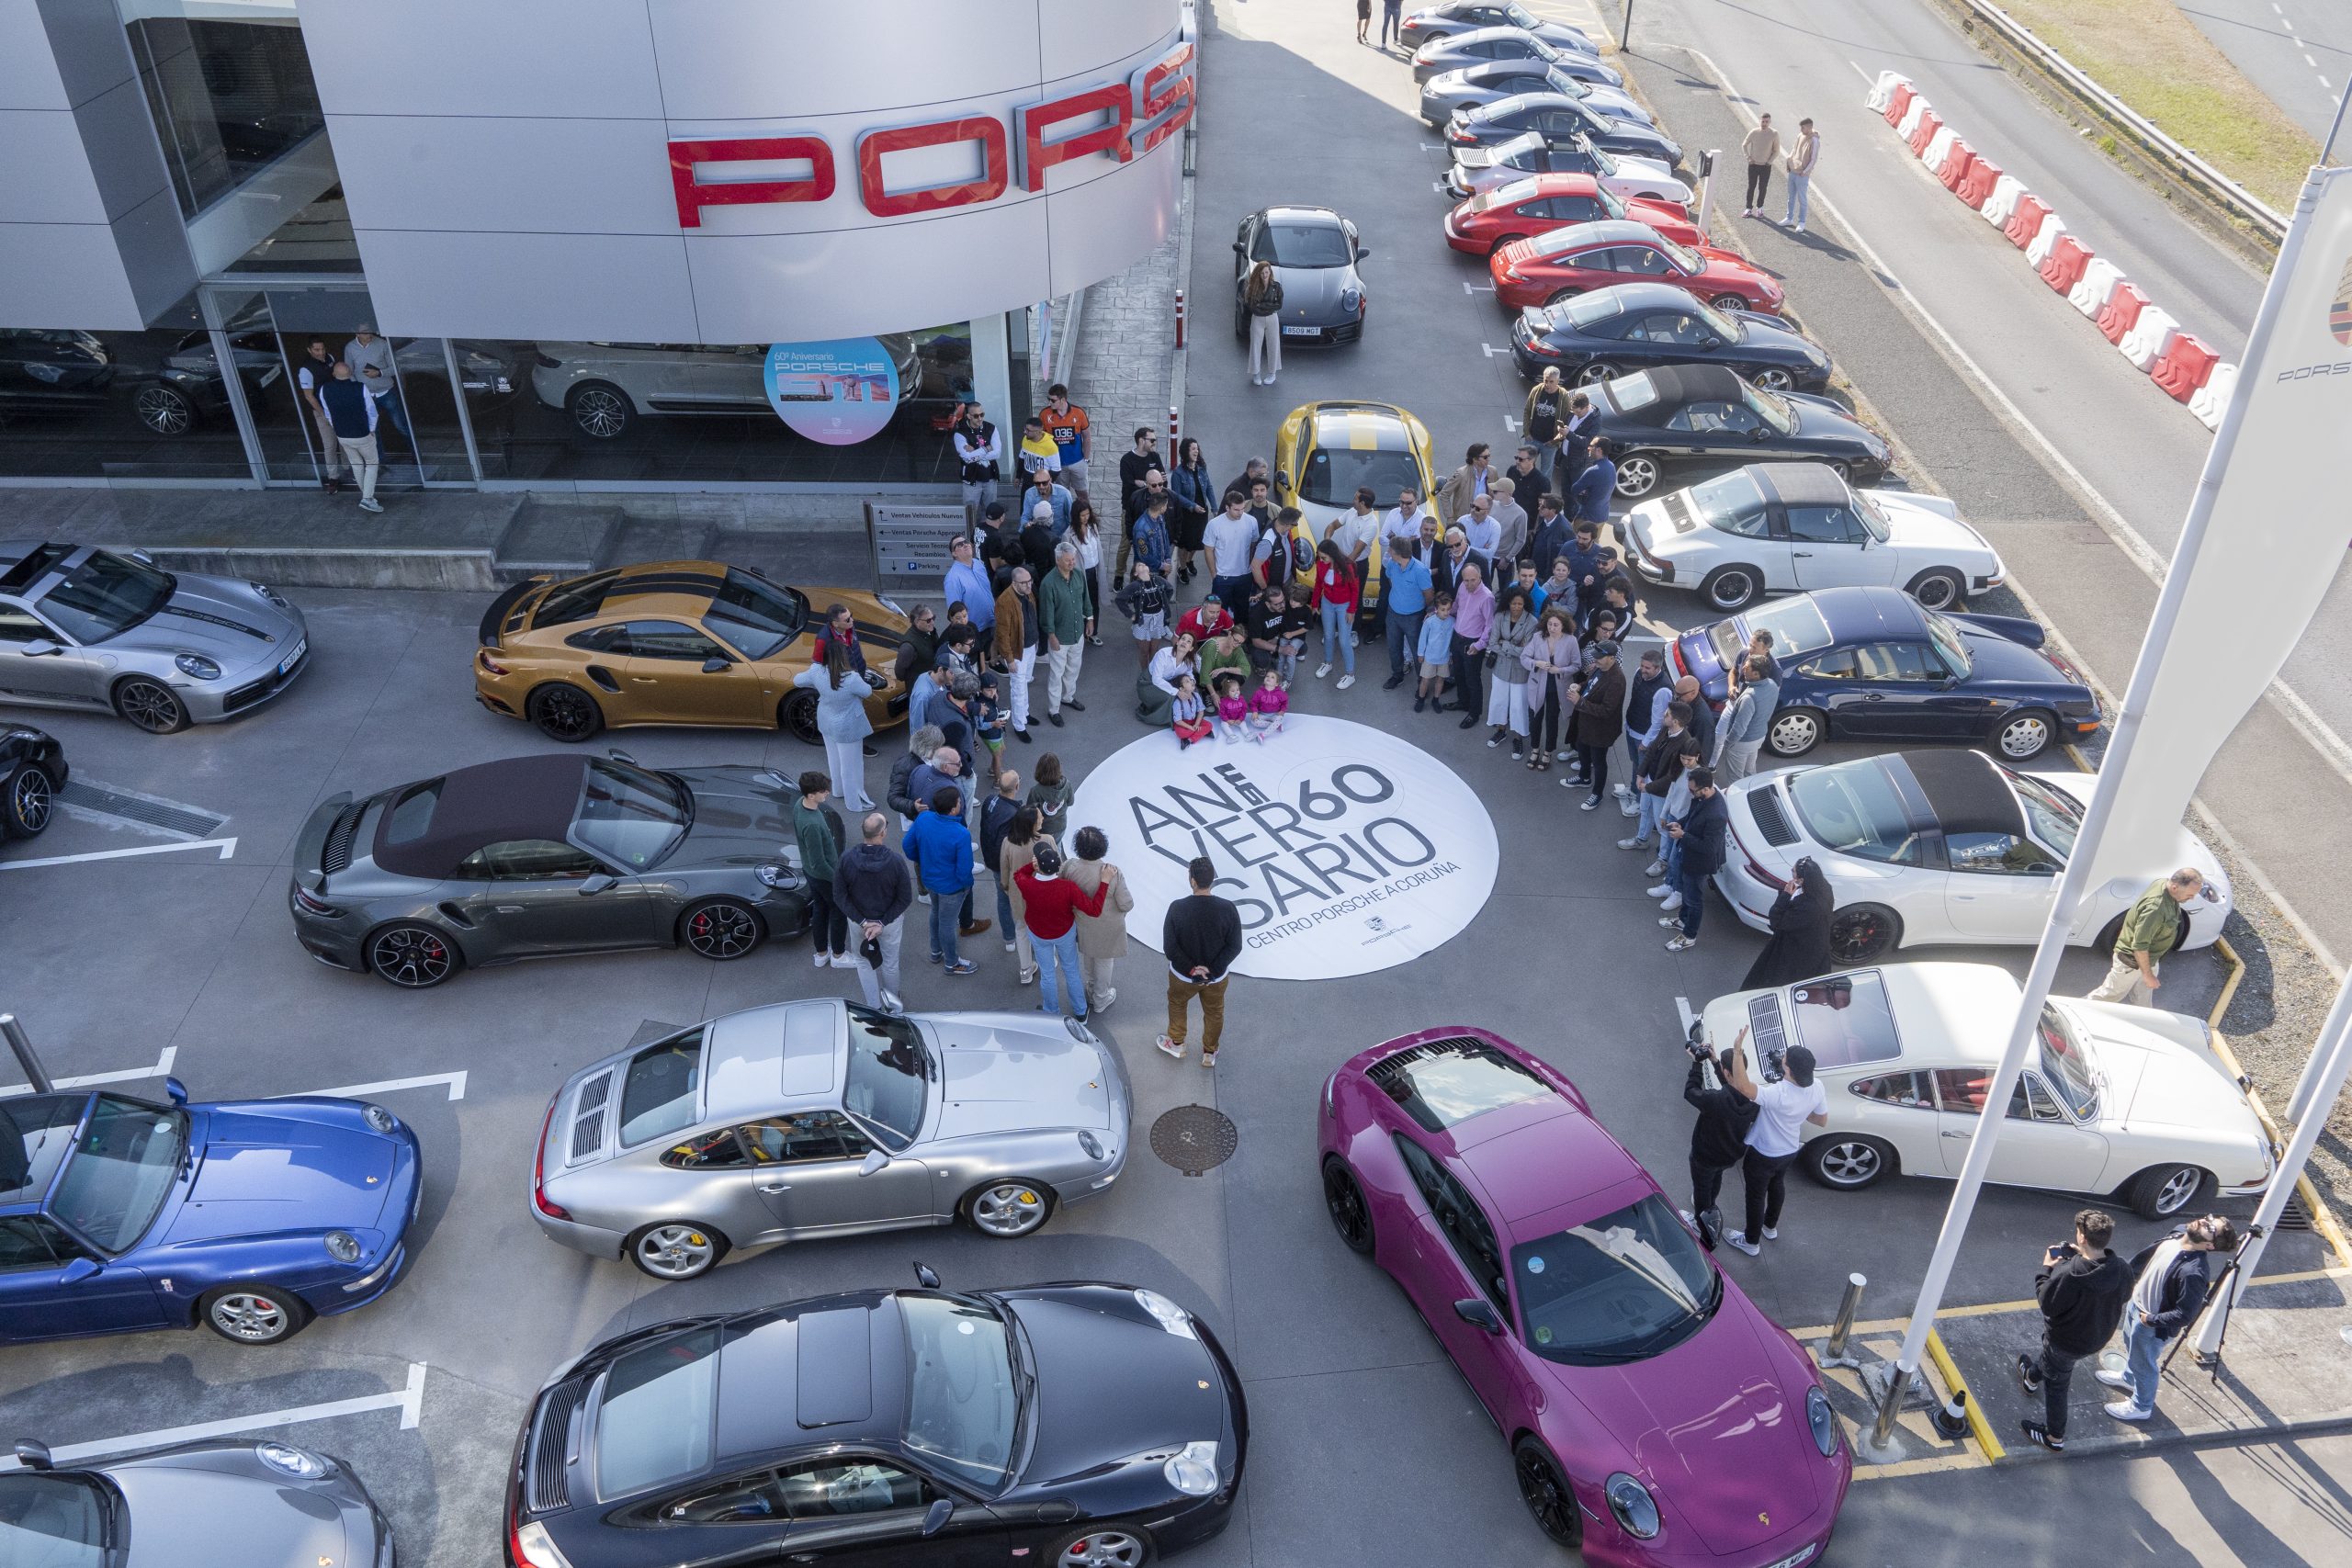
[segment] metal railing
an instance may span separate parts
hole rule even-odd
[[[1962,13],[1963,28],[1976,20],[2080,100],[2099,118],[2131,139],[2137,150],[2254,231],[2274,248],[2282,242],[2289,220],[2226,175],[2112,94],[1999,6],[1984,0],[1943,0]]]

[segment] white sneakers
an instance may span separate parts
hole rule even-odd
[[[1690,950],[1698,944],[1696,938],[1678,934],[1666,944],[1666,950],[1671,953],[1679,953]]]
[[[1172,1058],[1181,1059],[1185,1054],[1185,1045],[1174,1042],[1164,1032],[1156,1037],[1155,1043],[1158,1049]]]
[[[1668,893],[1663,898],[1660,904],[1661,910],[1668,914],[1678,911],[1683,907],[1683,898],[1678,890]]]
[[[1752,1257],[1760,1256],[1760,1247],[1742,1234],[1729,1233],[1722,1238],[1725,1243],[1746,1255]]]
[[[1329,661],[1318,663],[1314,671],[1314,678],[1320,680],[1327,677],[1332,666]]]
[[[1336,683],[1336,690],[1345,690],[1350,688],[1356,683],[1356,678],[1352,673],[1344,674]]]
[[[2108,1404],[2103,1406],[2105,1414],[2115,1419],[2136,1424],[2147,1421],[2153,1417],[2154,1411],[2137,1409],[2127,1399]]]

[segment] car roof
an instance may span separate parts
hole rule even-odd
[[[1765,492],[1790,505],[1844,504],[1850,499],[1847,483],[1826,464],[1803,462],[1748,465],[1744,470]]]
[[[1454,1160],[1476,1179],[1496,1211],[1496,1217],[1507,1225],[1647,1175],[1637,1160],[1589,1113],[1578,1111],[1563,1097],[1556,1100],[1557,1113],[1525,1121],[1456,1153]],[[1510,1119],[1514,1107],[1485,1113],[1487,1118]],[[1476,1120],[1459,1131],[1476,1128]]]
[[[1576,245],[1632,243],[1657,246],[1662,237],[1648,225],[1627,220],[1602,219],[1577,224],[1558,232],[1573,235]]]
[[[838,998],[820,998],[752,1009],[714,1019],[708,1029],[704,1062],[705,1121],[732,1122],[775,1114],[804,1100],[837,1103],[846,1014],[844,1006]]]
[[[1413,450],[1415,445],[1407,421],[1411,417],[1396,405],[1366,401],[1325,401],[1312,405],[1310,417],[1314,445],[1321,448],[1348,448],[1363,450]]]
[[[1588,307],[1595,303],[1614,306],[1619,315],[1637,310],[1666,309],[1688,311],[1695,302],[1689,291],[1672,285],[1645,281],[1611,285],[1588,291],[1577,297],[1579,303]],[[1570,175],[1558,177],[1589,178]]]
[[[1990,758],[1974,750],[1934,749],[1899,753],[1883,760],[1891,767],[1906,768],[1933,809],[1944,833],[2024,833],[2023,813],[2008,780]]]
[[[463,859],[486,844],[516,840],[563,840],[579,801],[587,758],[575,754],[542,753],[471,765],[394,792],[394,801],[438,782],[438,796],[422,833],[400,842],[388,841],[397,805],[384,809],[371,853],[377,865],[398,875],[437,880],[450,875]]]
[[[1333,209],[1318,206],[1281,205],[1263,209],[1260,216],[1265,220],[1291,223],[1320,222],[1332,227],[1340,227],[1343,222],[1341,216]]]
[[[729,1321],[720,1359],[713,1450],[718,1460],[805,1443],[893,1441],[899,1437],[903,1398],[902,1369],[906,1359],[895,1295],[863,1292],[848,1297],[819,1298]]]
[[[22,595],[53,572],[63,569],[82,547],[58,544],[36,539],[0,542],[0,592]]]
[[[703,560],[643,563],[611,571],[597,609],[585,618],[621,613],[642,615],[653,613],[699,615],[725,583],[728,569],[723,563]],[[606,573],[584,574],[590,578],[608,575]],[[573,583],[583,579],[565,580]]]
[[[1912,1022],[1915,1038],[1904,1042],[1896,1061],[1914,1061],[1929,1056],[1971,1064],[1993,1064],[2004,1054],[2020,991],[2014,977],[1997,965],[1951,962],[1906,962],[1854,973],[1876,975],[1900,1030],[1902,1021]],[[1821,1064],[1824,1071],[1885,1069],[1890,1061],[1859,1061],[1849,1067]],[[1820,985],[1818,980],[1799,983],[1791,992]],[[1928,1035],[1924,1027],[1930,1019],[1940,1028]]]
[[[1644,378],[1656,394],[1652,400],[1635,408],[1626,409],[1609,394],[1610,408],[1616,417],[1637,424],[1659,425],[1682,407],[1695,401],[1745,402],[1746,393],[1740,378],[1727,367],[1712,364],[1682,364],[1645,367],[1624,379]],[[1600,383],[1605,395],[1614,381]]]
[[[1926,622],[1916,599],[1893,587],[1844,587],[1815,591],[1810,597],[1829,630],[1835,645],[1894,636],[1917,637],[1925,635]]]

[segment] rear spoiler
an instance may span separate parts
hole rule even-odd
[[[478,628],[479,643],[485,647],[498,648],[514,606],[525,597],[550,580],[546,574],[540,574],[507,588],[498,594],[485,612]]]

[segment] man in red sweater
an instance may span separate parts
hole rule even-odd
[[[1023,897],[1023,918],[1036,953],[1042,1010],[1060,1013],[1062,992],[1067,992],[1081,1031],[1087,1019],[1087,998],[1080,975],[1076,923],[1079,913],[1099,918],[1117,868],[1105,864],[1102,880],[1091,896],[1059,874],[1063,862],[1057,849],[1049,842],[1040,842],[1031,864],[1017,869],[1013,877]]]

